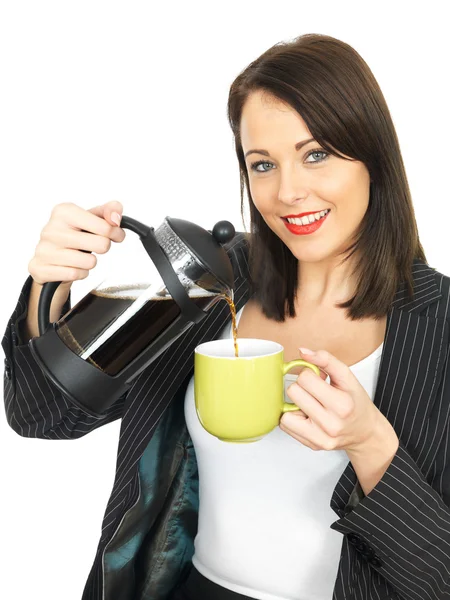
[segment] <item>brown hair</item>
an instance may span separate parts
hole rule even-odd
[[[236,78],[230,88],[227,109],[229,122],[233,133],[240,171],[241,213],[244,222],[244,188],[249,196],[251,232],[248,236],[251,292],[268,318],[284,322],[286,313],[295,318],[295,301],[298,282],[298,260],[284,243],[267,225],[252,201],[247,170],[240,137],[240,123],[244,103],[251,92],[260,91],[285,102],[300,114],[315,140],[329,153],[344,159],[339,153],[365,163],[371,178],[369,204],[353,243],[344,251],[343,263],[355,253],[356,294],[337,308],[348,308],[348,317],[353,320],[369,317],[381,318],[387,313],[399,284],[405,280],[410,298],[413,293],[412,262],[415,257],[427,263],[419,238],[410,191],[395,129],[388,107],[379,86],[367,64],[351,46],[330,36],[318,34],[305,34],[289,42],[277,43],[248,65]]]

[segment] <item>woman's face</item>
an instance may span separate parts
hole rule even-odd
[[[347,247],[358,227],[368,207],[369,199],[370,175],[365,165],[359,161],[342,159],[326,153],[314,139],[296,150],[295,145],[312,137],[305,123],[296,111],[276,98],[260,92],[253,92],[248,98],[244,106],[241,121],[241,139],[246,162],[252,198],[255,206],[268,226],[286,245],[299,261],[313,262],[322,261],[335,256]],[[295,227],[290,231],[282,217],[307,213],[317,213],[325,210],[329,211],[316,230],[314,225]],[[310,214],[307,221],[313,221]]]

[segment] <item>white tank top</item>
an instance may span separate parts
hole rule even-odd
[[[185,419],[195,449],[199,473],[199,520],[192,562],[200,573],[214,582],[235,592],[262,600],[330,600],[335,583],[342,543],[342,534],[329,528],[338,517],[329,505],[336,483],[349,462],[345,450],[325,451],[314,451],[305,446],[277,427],[260,441],[247,444],[232,444],[221,441],[204,430],[198,419],[195,408],[193,376],[187,388],[185,399]],[[383,344],[370,355],[350,368],[373,401]],[[297,375],[287,374],[285,378],[285,391],[296,379]],[[231,322],[224,329],[220,339],[232,337]],[[238,322],[245,306],[236,314]],[[292,402],[286,394],[285,401]]]

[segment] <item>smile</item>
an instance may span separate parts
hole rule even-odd
[[[305,235],[310,234],[318,230],[322,225],[327,218],[327,217],[331,209],[327,209],[327,211],[324,215],[310,223],[305,225],[303,224],[298,224],[299,219],[291,219],[291,221],[297,221],[294,223],[289,223],[288,219],[282,218],[282,219],[287,229],[292,233],[296,235]]]

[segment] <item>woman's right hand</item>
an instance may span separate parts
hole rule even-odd
[[[36,247],[34,255],[28,265],[28,270],[35,282],[41,285],[47,282],[54,281],[62,282],[58,288],[58,292],[67,292],[75,280],[85,279],[98,262],[94,253],[103,254],[111,248],[111,241],[122,242],[125,237],[125,231],[113,221],[114,213],[118,214],[120,223],[123,211],[123,205],[117,201],[111,201],[105,204],[86,210],[71,202],[57,204],[52,210],[50,219],[41,231],[40,240]]]

